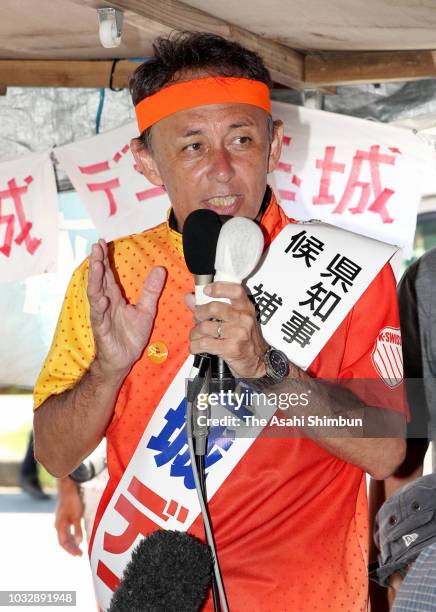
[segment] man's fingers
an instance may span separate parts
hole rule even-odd
[[[93,308],[94,312],[98,315],[103,315],[106,311],[109,305],[109,299],[107,296],[103,295],[100,298],[93,303]]]
[[[109,294],[108,289],[108,274],[111,274],[113,280],[113,275],[109,265],[108,260],[104,257],[104,253],[100,243],[92,246],[91,256],[89,261],[88,280],[87,293],[91,308],[94,302],[99,299],[102,295]],[[111,285],[111,290],[115,284],[115,294],[112,290],[113,296],[111,295],[112,300],[117,296],[116,291],[119,290],[114,281]]]
[[[224,321],[206,321],[199,323],[194,327],[193,327],[190,333],[190,338],[193,342],[193,340],[197,340],[204,337],[219,339],[223,339],[223,331]],[[217,336],[218,330],[220,330],[220,337]]]
[[[103,325],[104,321],[105,314],[110,304],[109,300],[106,295],[101,295],[100,299],[95,299],[90,305],[90,316],[91,324],[95,332],[97,331],[97,327]]]
[[[162,267],[154,267],[148,275],[144,283],[142,291],[136,306],[140,310],[149,314],[154,317],[156,312],[157,303],[163,289],[166,279],[166,270]]]
[[[73,524],[74,532],[74,540],[78,547],[82,543],[83,537],[82,529],[81,524],[81,520],[79,519],[80,520],[75,520]]]
[[[90,303],[101,295],[103,290],[104,265],[102,261],[98,260],[92,261],[90,260],[89,266],[88,277],[88,282],[87,293]]]
[[[186,305],[193,314],[195,310],[195,298],[194,294],[190,293],[188,293],[184,295],[184,301]]]
[[[105,243],[103,240],[99,240],[98,242],[93,244],[91,249],[90,260],[91,261],[102,261],[104,258],[105,253],[104,249]]]
[[[91,272],[94,268],[94,264],[99,263],[99,264],[103,264],[104,260],[104,251],[99,241],[98,243],[94,243],[92,246],[90,255],[89,260],[89,268]]]
[[[222,302],[213,301],[202,305],[196,306],[194,313],[197,321],[204,321],[212,319],[219,319],[225,321],[229,321],[237,319],[237,311],[229,304]]]
[[[80,548],[75,541],[75,540],[72,534],[69,534],[68,538],[63,545],[61,545],[66,551],[67,552],[73,556],[82,556],[82,552]]]
[[[100,238],[97,244],[101,247],[103,254],[104,257],[106,257],[108,253],[108,247],[106,242],[104,239]]]
[[[113,273],[109,256],[109,251],[107,243],[101,238],[98,243],[101,249],[102,255],[103,270],[102,287],[105,294],[109,296],[112,305],[117,306],[119,302],[123,299],[118,283]]]
[[[109,305],[116,308],[122,299],[121,293],[110,266],[108,254],[108,247],[104,240],[100,240],[98,243],[93,245],[89,265],[87,293],[90,305],[91,322],[95,325],[100,325],[103,321],[103,316]]]
[[[71,532],[71,526],[69,520],[56,520],[56,526],[58,541],[61,547],[67,552],[73,556],[81,556],[82,553]]]
[[[105,273],[104,278],[106,289],[114,284],[118,289],[118,285],[115,279],[110,263],[108,246],[104,240],[100,240],[99,243],[101,244],[104,256],[103,259],[105,269]]]
[[[223,340],[205,336],[203,336],[197,339],[191,339],[190,344],[190,352],[193,354],[197,354],[205,352],[210,354],[224,356],[228,357],[233,356],[236,350],[236,346],[233,340]]]
[[[221,281],[217,281],[206,286],[204,293],[208,296],[214,298],[227,298],[231,300],[233,306],[239,308],[245,306],[248,299],[246,291],[242,285],[235,283]]]

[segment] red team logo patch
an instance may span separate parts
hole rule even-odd
[[[403,362],[401,332],[399,328],[388,327],[384,327],[378,334],[372,354],[372,360],[374,367],[378,374],[390,388],[394,388],[401,384],[403,380]]]

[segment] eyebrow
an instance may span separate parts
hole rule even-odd
[[[237,129],[243,127],[252,127],[256,125],[256,123],[255,122],[247,121],[243,121],[233,124],[230,125],[230,129]]]
[[[229,131],[234,129],[238,129],[242,127],[253,127],[256,125],[254,122],[248,121],[239,121],[241,122],[231,124],[229,127]],[[188,137],[201,135],[204,133],[203,130],[199,129],[195,130],[196,129],[190,129],[179,136],[182,138],[188,138]]]
[[[199,129],[200,130],[189,130],[185,132],[182,134],[181,135],[182,138],[186,138],[192,136],[199,135],[203,134],[203,131]]]

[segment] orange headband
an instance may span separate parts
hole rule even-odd
[[[135,110],[140,133],[158,121],[180,111],[200,106],[227,103],[239,103],[250,104],[261,108],[271,114],[271,106],[268,86],[262,82],[244,78],[226,77],[208,77],[181,82],[164,88],[152,95],[143,99],[136,105]]]

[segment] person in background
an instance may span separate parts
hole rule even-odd
[[[415,453],[420,460],[417,465],[418,474],[429,443],[435,439],[436,425],[436,266],[436,247],[423,255],[406,270],[398,286],[398,294],[405,376],[407,393],[411,416],[408,434]],[[432,471],[436,472],[436,457],[434,444],[432,450]]]
[[[409,483],[392,494],[381,507],[376,517],[374,528],[374,539],[379,552],[378,562],[370,570],[370,578],[383,586],[392,588],[394,600],[392,612],[429,612],[436,611],[436,474],[429,474]]]
[[[78,483],[74,482],[69,476],[57,479],[58,499],[55,516],[55,527],[57,534],[58,541],[61,547],[72,556],[82,556],[82,551],[80,547],[83,540],[82,522],[84,515],[84,506]]]
[[[436,251],[434,247],[408,267],[402,277],[398,286],[398,294],[405,382],[410,415],[407,431],[407,443],[406,456],[401,466],[385,481],[370,481],[370,515],[372,524],[378,510],[384,502],[400,488],[422,476],[424,460],[430,442],[433,442],[436,419],[436,330]],[[379,612],[386,612],[392,602],[392,594],[372,583],[370,586],[372,607]],[[374,560],[378,552],[372,537],[370,543],[370,561]],[[432,443],[432,471],[435,471],[435,449]]]
[[[34,456],[34,452],[33,431],[31,431],[25,455],[20,467],[20,476],[19,483],[22,490],[35,499],[42,500],[49,500],[51,496],[44,491],[41,485],[38,473],[38,466]]]
[[[82,522],[83,522],[87,541],[91,538],[92,528],[99,501],[108,480],[108,474],[106,464],[106,444],[104,439],[97,448],[86,460],[82,462],[72,474],[63,478],[57,479],[58,497],[55,518],[55,527],[59,543],[71,556],[82,556],[81,544],[83,540]]]

